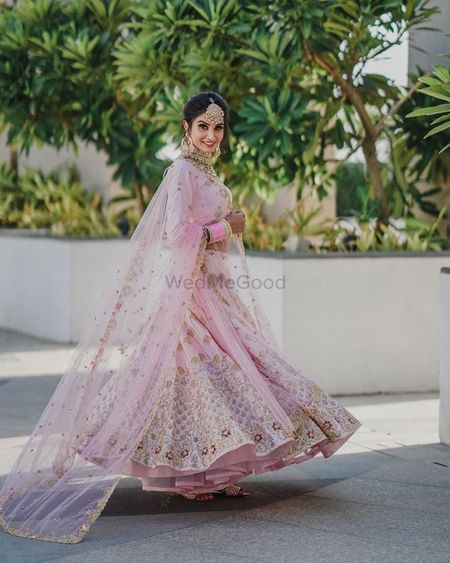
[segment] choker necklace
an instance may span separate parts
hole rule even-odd
[[[181,145],[181,155],[177,158],[182,158],[190,161],[195,166],[206,173],[211,182],[220,181],[220,180],[215,171],[213,166],[215,159],[210,152],[208,153],[197,148],[190,139],[188,140],[185,135],[182,140]]]

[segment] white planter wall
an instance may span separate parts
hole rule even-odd
[[[378,257],[291,261],[286,264],[288,277],[285,306],[284,341],[287,355],[315,379],[338,393],[346,393],[350,388],[353,393],[411,391],[438,389],[439,351],[439,270],[442,265],[450,265],[450,257]]]
[[[269,317],[273,330],[285,356],[298,369],[331,393],[348,394],[437,390],[439,385],[440,268],[450,266],[450,252],[409,255],[357,254],[324,256],[275,254],[248,252],[247,257],[252,277],[261,280],[284,280],[284,289],[255,289],[256,295]],[[77,342],[92,310],[105,289],[124,253],[127,240],[111,239],[98,240],[64,239],[11,235],[2,231],[0,235],[0,327],[61,342]]]
[[[277,335],[283,343],[283,353],[300,371],[333,393],[348,394],[437,390],[439,386],[439,338],[440,304],[439,274],[442,266],[450,267],[450,252],[436,253],[393,253],[389,255],[378,253],[277,258],[247,256],[252,272],[257,270],[253,267],[257,261],[259,271],[271,272],[277,260],[283,264],[281,269],[285,276],[285,290],[281,294],[275,290],[260,293],[262,305],[282,302],[281,314],[274,316]]]
[[[121,259],[127,240],[114,239],[94,240],[77,240],[24,236],[9,236],[0,232],[0,327],[17,331],[25,334],[62,342],[77,342],[92,310],[114,274],[116,265]]]

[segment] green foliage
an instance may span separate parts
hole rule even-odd
[[[283,250],[283,246],[288,237],[291,232],[291,228],[285,216],[272,223],[266,220],[261,209],[263,204],[259,203],[250,207],[243,207],[246,217],[246,227],[243,236],[243,241],[245,248],[250,249],[277,251]]]
[[[410,164],[410,172],[418,178],[422,177],[428,182],[435,182],[439,179],[446,181],[449,173],[446,157],[441,148],[450,145],[450,130],[448,129],[427,138],[425,143],[424,138],[430,128],[430,122],[436,107],[440,109],[441,105],[435,106],[434,99],[428,95],[424,95],[420,90],[412,95],[402,106],[395,116],[394,131],[396,135],[404,135],[407,149],[415,149],[415,159]],[[411,78],[415,83],[418,78],[417,74],[412,74]],[[406,119],[414,114],[415,119]]]
[[[439,184],[448,178],[448,163],[439,152],[439,147],[450,142],[450,131],[444,131],[434,136],[424,143],[422,139],[427,130],[428,124],[426,117],[421,117],[414,120],[408,120],[404,117],[423,103],[424,98],[422,94],[414,92],[404,103],[394,117],[393,127],[386,128],[385,135],[390,147],[387,162],[381,164],[381,171],[389,206],[390,217],[414,216],[418,209],[433,217],[438,217],[440,210],[433,198],[443,190]],[[360,215],[365,207],[367,209],[366,220],[376,217],[379,201],[371,197],[366,172],[362,163],[346,163],[339,167],[336,178],[337,216]],[[424,181],[432,184],[431,188],[424,190],[419,186]],[[426,99],[427,106],[432,104],[431,99]],[[416,77],[413,73],[411,77],[414,82]]]
[[[424,139],[437,135],[441,135],[445,132],[448,139],[450,131],[450,67],[446,67],[442,65],[435,65],[433,73],[434,77],[425,75],[418,79],[428,86],[418,91],[427,95],[434,100],[444,101],[446,103],[435,104],[417,109],[408,114],[406,117],[440,116],[434,118],[431,124],[431,129],[425,134]],[[450,148],[450,142],[448,142],[440,149],[439,154]]]
[[[195,89],[215,89],[223,92],[236,110],[231,116],[231,158],[224,157],[224,168],[228,173],[229,163],[237,168],[236,189],[248,190],[248,181],[259,196],[269,201],[278,185],[285,185],[296,178],[301,187],[307,183],[317,185],[320,199],[325,196],[328,185],[320,179],[325,175],[323,165],[325,145],[333,143],[351,148],[365,134],[361,116],[355,109],[355,101],[345,90],[344,83],[354,89],[362,105],[380,118],[398,101],[402,92],[381,75],[363,73],[366,62],[400,41],[407,30],[426,20],[436,9],[430,7],[430,2],[370,1],[363,5],[354,1],[274,1],[263,8],[256,2],[198,0],[194,2],[181,1],[170,3],[159,0],[151,3],[140,2],[134,9],[139,18],[131,27],[134,31],[116,51],[119,81],[131,99],[149,119],[157,112],[162,119],[173,106],[169,91],[178,90],[180,99]],[[301,100],[304,115],[298,118],[290,105],[295,98]],[[285,104],[279,103],[280,97],[289,101]]]
[[[376,251],[436,251],[447,250],[450,246],[448,237],[441,237],[438,231],[438,226],[446,210],[444,207],[437,218],[431,224],[413,217],[408,217],[402,220],[400,225],[396,225],[392,222],[387,225],[383,224],[378,225],[376,220],[366,221],[363,217],[362,221],[357,217],[350,221],[337,220],[331,229],[324,233],[321,244],[315,248],[315,252],[340,252],[357,251],[361,252]]]
[[[109,158],[108,163],[116,168],[114,178],[120,180],[124,186],[132,189],[137,185],[156,183],[162,171],[162,165],[154,156],[163,145],[162,132],[155,129],[148,123],[139,123],[134,118],[133,109],[124,104],[115,82],[113,50],[123,41],[125,24],[130,22],[130,0],[76,0],[72,2],[49,0],[22,0],[14,7],[0,11],[0,108],[4,125],[8,131],[8,142],[27,152],[33,143],[46,143],[57,148],[70,144],[76,148],[78,141],[93,143],[97,149],[105,151]]]
[[[438,251],[450,249],[450,236],[441,236],[437,228],[446,212],[445,206],[431,223],[412,217],[393,220],[388,224],[379,224],[376,218],[369,216],[366,199],[361,213],[350,219],[324,220],[317,222],[318,209],[305,211],[304,206],[300,201],[295,210],[285,214],[272,224],[264,218],[260,203],[250,208],[244,208],[247,220],[243,238],[245,247],[251,249],[283,251],[288,238],[293,235],[300,237],[307,242],[308,253],[389,251]]]
[[[417,149],[413,146],[408,146],[407,141],[407,135],[401,133],[395,134],[390,132],[388,136],[390,143],[390,159],[389,168],[385,167],[386,176],[385,183],[389,198],[391,209],[391,215],[394,217],[404,217],[414,215],[415,208],[419,208],[425,213],[435,217],[439,215],[440,211],[435,202],[433,202],[432,197],[441,192],[442,188],[438,185],[423,191],[418,186],[421,179],[417,166],[413,163],[417,162]]]
[[[239,121],[232,130],[239,135],[239,140],[243,147],[242,162],[253,161],[257,169],[262,167],[268,176],[268,182],[264,182],[264,175],[256,180],[255,191],[263,198],[266,194],[265,189],[270,191],[274,184],[286,185],[303,176],[306,170],[302,156],[308,149],[311,143],[311,130],[316,127],[320,116],[319,112],[307,111],[306,107],[308,100],[302,100],[298,94],[288,89],[284,89],[278,92],[274,91],[265,96],[244,99],[238,113]]]
[[[347,217],[361,213],[364,207],[364,203],[368,196],[369,190],[368,183],[363,164],[359,162],[345,162],[339,169],[335,176],[336,180],[336,215],[340,217]]]
[[[28,170],[24,175],[20,176],[3,165],[0,169],[0,226],[10,228],[47,229],[51,235],[98,236],[119,236],[120,232],[116,225],[117,218],[112,211],[102,209],[102,200],[99,194],[87,192],[80,182],[76,171],[73,167],[67,169],[59,168],[46,175],[39,171]]]
[[[301,237],[320,235],[329,228],[330,220],[327,219],[317,222],[317,217],[321,210],[320,206],[313,209],[307,210],[304,201],[299,201],[293,210],[287,213],[284,218],[287,220],[291,230],[291,234]]]
[[[98,150],[105,151],[126,191],[115,201],[137,200],[141,213],[160,180],[165,163],[155,156],[167,142],[181,137],[181,109],[188,96],[200,90],[214,90],[223,94],[230,104],[230,134],[219,165],[236,194],[257,194],[269,202],[278,188],[293,182],[301,199],[304,185],[314,186],[320,201],[333,183],[326,170],[325,151],[330,144],[350,149],[363,140],[373,145],[380,132],[375,126],[404,94],[383,76],[365,73],[366,63],[401,41],[405,33],[437,12],[429,0],[366,0],[274,0],[263,6],[256,1],[230,0],[72,0],[22,0],[12,7],[3,6],[0,12],[0,113],[11,144],[25,151],[36,141],[59,147],[81,141],[94,143]],[[383,170],[386,184],[375,195],[379,210],[387,193],[395,210],[410,204],[409,194],[415,190],[403,186],[401,178]],[[357,192],[360,208],[366,192]]]
[[[298,201],[294,209],[287,212],[282,215],[275,221],[271,222],[266,219],[262,211],[262,203],[250,206],[242,206],[246,215],[246,226],[243,236],[243,241],[246,248],[277,251],[284,250],[285,244],[289,236],[293,235],[299,237],[303,237],[320,235],[327,231],[330,224],[330,220],[324,220],[317,222],[317,215],[321,212],[319,207],[310,210],[306,210],[304,201]]]

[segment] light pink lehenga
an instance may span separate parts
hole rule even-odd
[[[182,492],[203,492],[223,488],[250,474],[271,471],[310,459],[320,452],[327,458],[341,447],[360,426],[360,422],[327,393],[297,370],[271,345],[260,335],[248,309],[237,293],[222,282],[231,276],[223,241],[206,248],[199,275],[188,304],[176,350],[175,366],[159,392],[156,409],[147,423],[145,431],[122,474],[141,478],[143,490]],[[192,175],[195,187],[191,212],[197,223],[208,224],[212,209],[216,210],[216,221],[232,210],[232,193],[223,183],[205,184],[205,174],[186,162],[188,176]],[[250,383],[246,373],[229,355],[220,322],[224,317],[229,319],[234,341],[238,339],[257,371],[260,383]],[[286,416],[284,423],[273,413],[266,401],[269,392]]]
[[[311,458],[320,452],[327,458],[333,453],[353,434],[360,424],[350,413],[315,384],[292,367],[285,359],[258,337],[243,304],[234,299],[232,293],[200,290],[194,292],[192,303],[183,326],[183,336],[177,348],[177,369],[161,391],[157,410],[125,471],[129,475],[140,477],[145,490],[198,492],[221,488],[250,474],[276,470],[293,463],[298,463]],[[208,321],[216,307],[222,307],[230,317],[233,327],[269,389],[291,421],[291,427],[282,426],[265,404],[264,395],[247,382],[245,374],[224,351],[220,336],[215,334],[214,324]],[[207,251],[207,269],[221,260]]]
[[[172,162],[130,240],[118,274],[90,320],[66,370],[0,491],[0,524],[9,533],[27,538],[65,543],[79,543],[101,513],[122,475],[139,476],[145,490],[194,493],[221,489],[251,474],[275,470],[310,459],[319,453],[328,458],[362,425],[352,414],[289,363],[277,347],[270,327],[250,283],[241,234],[208,245],[203,227],[225,218],[232,209],[232,193],[215,174],[182,157]]]

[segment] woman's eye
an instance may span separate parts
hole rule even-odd
[[[204,124],[200,124],[199,127],[203,129],[204,128],[208,129],[206,128],[208,127]],[[223,129],[223,126],[217,126],[216,129],[221,130]]]

